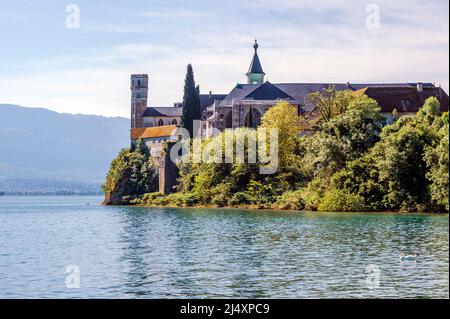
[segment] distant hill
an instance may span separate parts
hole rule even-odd
[[[110,163],[121,148],[129,145],[129,119],[118,117],[106,117],[90,115],[76,115],[59,113],[41,108],[30,108],[5,104],[0,104],[0,192],[10,193],[19,191],[23,193],[38,193],[41,188],[43,193],[62,192],[89,193],[96,189],[100,190],[100,186],[103,181]]]

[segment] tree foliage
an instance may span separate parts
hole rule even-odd
[[[449,132],[448,113],[442,117],[443,124],[438,133],[439,143],[436,143],[436,146],[430,146],[425,149],[425,160],[427,165],[428,171],[426,176],[430,182],[430,191],[433,204],[443,207],[448,211],[449,209]]]
[[[127,196],[135,196],[156,191],[156,183],[157,169],[152,163],[148,149],[144,147],[143,142],[139,141],[134,149],[122,149],[116,158],[111,163],[103,188],[106,197],[105,204],[109,203],[120,204],[124,203],[123,199]]]
[[[395,210],[412,211],[435,210],[438,205],[448,210],[448,126],[445,122],[446,115],[439,116],[439,105],[433,97],[426,101],[425,105],[416,116],[399,118],[396,122],[383,128],[379,141],[364,155],[348,163],[344,169],[336,173],[333,177],[333,189],[344,190],[353,194],[360,195],[365,200],[365,210]]]
[[[364,95],[347,92],[337,92],[331,87],[323,95],[311,94],[308,99],[316,104],[321,114],[319,122],[314,119],[315,131],[301,131],[303,118],[298,116],[296,107],[282,101],[268,110],[262,118],[262,129],[277,129],[279,164],[276,174],[260,174],[263,163],[247,161],[251,156],[249,146],[254,142],[259,145],[260,136],[254,130],[247,128],[228,130],[208,139],[189,141],[192,145],[199,143],[202,151],[191,149],[191,157],[208,154],[219,161],[193,161],[179,164],[180,174],[178,192],[167,196],[160,194],[147,194],[141,198],[141,203],[151,205],[172,205],[179,206],[208,205],[221,206],[248,205],[264,208],[334,211],[449,211],[449,126],[448,113],[440,114],[440,106],[437,99],[430,97],[416,115],[399,117],[390,125],[382,127],[385,120],[381,115],[377,102]],[[104,190],[110,193],[125,175],[131,183],[130,191],[140,195],[151,188],[141,184],[144,172],[152,172],[147,166],[148,156],[138,142],[135,152],[124,150],[112,164]],[[244,162],[236,161],[235,153],[237,141],[244,141]],[[224,156],[231,152],[233,161],[227,163]],[[233,141],[231,145],[223,142],[231,136]]]
[[[199,87],[195,83],[193,69],[191,64],[188,64],[187,69],[185,80],[184,88],[183,101],[182,103],[183,107],[181,119],[181,126],[188,130],[191,137],[193,137],[193,128],[193,120],[199,120],[201,115],[200,104],[199,91]]]

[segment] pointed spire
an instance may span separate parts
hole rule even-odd
[[[265,74],[263,71],[259,58],[257,51],[257,50],[259,46],[257,42],[257,40],[255,40],[253,47],[255,51],[247,74],[253,73],[254,74]]]
[[[248,83],[263,83],[264,76],[265,74],[262,68],[258,55],[257,50],[259,46],[256,39],[255,38],[255,42],[253,46],[254,50],[254,54],[248,71],[246,74],[248,79]]]

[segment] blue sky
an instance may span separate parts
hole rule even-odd
[[[244,75],[251,60],[253,39],[257,38],[260,45],[259,53],[263,68],[270,82],[437,82],[448,92],[449,84],[449,6],[447,0],[414,1],[306,0],[196,1],[144,0],[127,1],[109,0],[38,0],[34,1],[0,0],[0,102],[48,108],[61,112],[129,116],[129,74],[134,73],[148,73],[150,78],[149,105],[170,106],[181,99],[186,65],[192,62],[196,79],[203,92],[228,93],[236,83],[245,81]],[[66,8],[70,4],[77,4],[80,10],[80,28],[70,29],[65,26]],[[379,10],[379,28],[367,27],[367,4],[375,4]]]

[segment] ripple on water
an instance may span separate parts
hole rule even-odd
[[[448,242],[449,225],[448,215],[400,214],[257,212],[234,210],[188,209],[155,209],[124,207],[104,207],[97,205],[102,199],[97,197],[18,197],[2,196],[0,202],[0,297],[7,298],[27,297],[70,298],[90,297],[105,298],[164,298],[168,297],[189,298],[233,297],[250,298],[445,298],[449,298],[448,275],[449,265]],[[80,289],[69,289],[65,286],[67,265],[78,265],[80,270]],[[417,253],[417,261],[411,264],[399,263],[399,252]],[[376,267],[379,275],[379,285],[373,286],[368,266]]]

